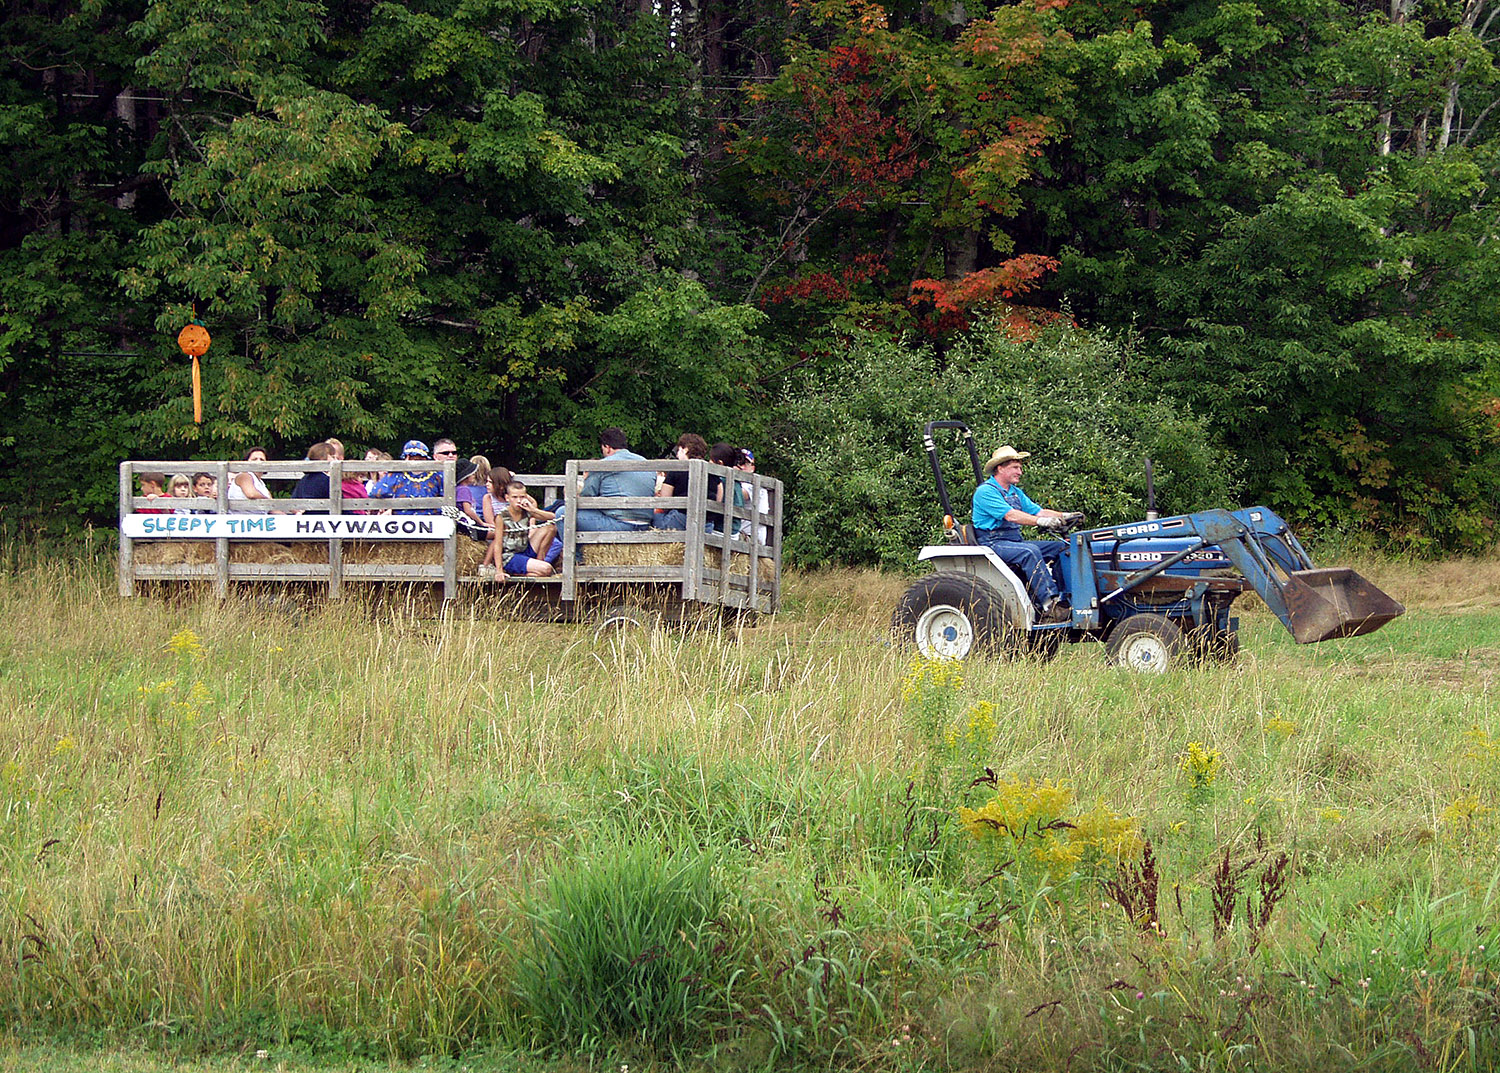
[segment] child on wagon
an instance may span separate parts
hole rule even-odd
[[[137,477],[140,487],[140,495],[150,500],[159,500],[164,498],[164,486],[166,482],[166,476],[159,472],[138,472]],[[153,503],[151,507],[137,508],[136,513],[171,513],[170,508],[165,508]]]
[[[486,521],[494,526],[495,532],[486,560],[486,564],[495,564],[503,574],[519,577],[547,577],[553,575],[555,564],[561,553],[561,542],[557,537],[552,513],[541,509],[527,492],[524,483],[508,474],[502,499],[497,502],[496,495],[500,490],[497,470],[492,472],[491,493],[485,500]]]

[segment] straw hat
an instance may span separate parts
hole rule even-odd
[[[1031,457],[1030,452],[1021,452],[1009,444],[999,447],[985,464],[984,469],[986,476],[991,476],[998,467],[1010,461],[1021,460]]]

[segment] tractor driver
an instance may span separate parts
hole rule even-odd
[[[1053,572],[1066,543],[1060,540],[1024,540],[1022,526],[1034,526],[1041,530],[1053,532],[1064,530],[1069,521],[1083,517],[1042,507],[1029,498],[1019,486],[1024,461],[1030,454],[1006,444],[997,449],[985,465],[984,470],[988,477],[973,493],[972,522],[978,542],[988,547],[1025,579],[1043,622],[1064,622],[1070,619],[1070,610],[1065,599],[1060,598],[1058,584]]]

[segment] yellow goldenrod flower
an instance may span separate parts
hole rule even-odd
[[[206,654],[198,636],[190,628],[183,628],[175,633],[169,640],[165,647],[175,654],[182,655],[202,656]]]
[[[66,735],[58,738],[55,742],[51,752],[54,757],[74,750],[77,746],[76,740],[70,735]]]
[[[1486,731],[1476,724],[1463,734],[1467,743],[1464,758],[1482,761],[1488,761],[1500,759],[1500,742],[1495,742]]]
[[[1054,879],[1064,878],[1083,864],[1104,861],[1115,863],[1138,856],[1144,845],[1136,820],[1121,816],[1102,805],[1078,816],[1069,816],[1074,794],[1068,785],[1034,780],[1000,780],[996,794],[980,809],[959,808],[959,821],[975,839],[1000,841],[1019,860],[1024,858],[1043,868]]]
[[[932,659],[919,654],[914,657],[902,684],[902,702],[908,704],[922,693],[932,690],[946,689],[955,690],[963,685],[963,662],[958,660]]]
[[[1194,790],[1205,790],[1211,787],[1216,779],[1222,766],[1222,755],[1218,749],[1205,749],[1201,742],[1194,741],[1188,743],[1186,752],[1179,757],[1179,769],[1189,777]]]
[[[1299,733],[1301,728],[1296,723],[1278,716],[1274,716],[1265,721],[1263,729],[1267,733],[1289,738]]]
[[[1478,820],[1495,811],[1492,807],[1482,804],[1477,794],[1470,792],[1460,796],[1442,810],[1440,817],[1443,824],[1450,827],[1471,826]]]

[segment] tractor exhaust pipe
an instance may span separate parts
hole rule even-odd
[[[1145,519],[1150,521],[1159,519],[1159,513],[1156,509],[1153,468],[1151,460],[1148,456],[1144,461],[1147,498]]]

